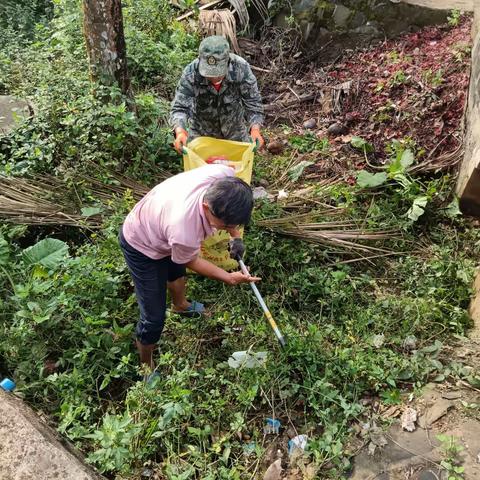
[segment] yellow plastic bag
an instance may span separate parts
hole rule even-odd
[[[216,156],[224,156],[231,162],[235,164],[235,175],[249,184],[251,183],[254,155],[254,144],[234,141],[217,139],[209,137],[197,137],[185,147],[183,159],[184,161],[184,170],[186,171],[206,165],[206,161],[209,157]],[[204,240],[201,249],[201,257],[226,270],[232,270],[238,268],[238,263],[229,257],[228,244],[230,237],[228,233],[224,231],[220,231]]]

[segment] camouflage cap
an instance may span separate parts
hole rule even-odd
[[[218,77],[225,76],[228,71],[228,63],[230,51],[230,47],[227,39],[222,36],[209,36],[202,41],[199,48],[199,73],[204,77]]]

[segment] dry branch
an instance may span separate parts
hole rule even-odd
[[[99,228],[102,223],[101,215],[84,216],[80,212],[83,205],[77,191],[81,190],[86,191],[105,205],[116,196],[122,197],[127,191],[131,191],[135,201],[141,198],[150,190],[145,185],[115,172],[108,172],[109,183],[104,183],[93,177],[86,175],[78,175],[66,181],[53,176],[43,176],[35,179],[0,176],[0,218],[8,222],[19,224],[50,225],[65,225],[81,227]],[[106,171],[92,165],[92,169]]]

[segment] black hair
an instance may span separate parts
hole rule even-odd
[[[204,200],[209,206],[211,213],[223,222],[226,226],[246,225],[249,223],[253,206],[253,194],[251,188],[247,183],[240,179],[235,177],[227,177],[216,180],[212,183],[205,193]]]

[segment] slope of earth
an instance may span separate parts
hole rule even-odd
[[[321,52],[310,52],[294,56],[295,40],[286,41],[285,36],[264,42],[260,50],[250,47],[250,52],[255,52],[252,59],[266,71],[256,72],[259,77],[266,106],[267,120],[270,126],[287,125],[297,130],[308,129],[318,137],[337,137],[348,142],[348,135],[359,135],[373,145],[377,162],[382,162],[387,155],[386,146],[391,139],[408,138],[417,150],[417,155],[436,156],[456,151],[462,146],[461,119],[464,111],[469,78],[471,18],[463,16],[456,25],[434,26],[390,40],[364,50],[348,51],[333,64],[322,66],[316,58],[321,58]]]

